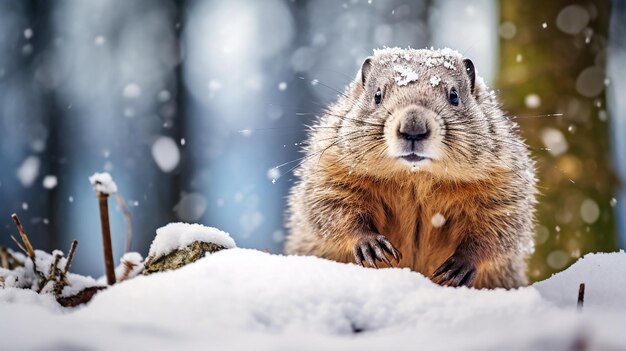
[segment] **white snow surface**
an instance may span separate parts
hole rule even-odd
[[[158,257],[166,255],[175,250],[184,248],[195,241],[200,241],[218,244],[226,248],[233,248],[237,246],[228,233],[222,231],[216,228],[205,226],[201,224],[192,224],[180,222],[168,224],[156,230],[156,236],[150,247],[149,254],[150,257]]]
[[[434,284],[420,274],[404,269],[370,269],[311,257],[279,256],[252,250],[234,248],[217,252],[179,270],[139,277],[115,285],[97,294],[88,305],[71,310],[62,310],[47,296],[15,288],[0,289],[0,338],[7,349],[35,350],[49,349],[130,350],[142,349],[167,350],[213,349],[218,350],[409,350],[569,350],[582,339],[588,350],[626,350],[624,328],[626,322],[626,253],[587,255],[565,271],[532,286],[508,291],[442,287]],[[588,284],[583,311],[577,312],[576,299],[580,281]]]
[[[104,172],[102,173],[95,173],[88,178],[90,182],[95,191],[107,194],[112,194],[117,192],[117,186],[112,177],[108,172]]]

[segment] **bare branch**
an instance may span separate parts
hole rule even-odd
[[[48,282],[53,281],[55,281],[55,276],[56,278],[58,268],[58,264],[63,255],[56,255],[54,256],[54,260],[52,264],[50,266],[48,276],[43,279],[40,279],[39,284],[39,286],[37,290],[37,293],[41,293],[43,289],[44,289]]]
[[[17,240],[12,234],[11,237],[14,242],[15,242],[19,249],[23,251],[25,255],[29,256],[28,255],[28,252]]]
[[[63,275],[64,276],[66,275],[71,265],[74,255],[75,251],[77,247],[77,240],[73,240],[73,241],[70,248],[67,259],[66,264],[64,268]]]
[[[12,216],[11,216],[17,227],[25,247],[26,247],[27,251],[27,255],[32,258],[34,258],[35,254],[33,248],[31,244],[17,215],[17,214],[13,213]]]

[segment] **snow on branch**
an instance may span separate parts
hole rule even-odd
[[[100,192],[106,194],[112,194],[117,192],[117,186],[112,177],[109,173],[105,172],[101,173],[95,173],[89,177],[89,181],[96,192]]]

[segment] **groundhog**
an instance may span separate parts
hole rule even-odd
[[[311,128],[303,160],[294,173],[300,178],[289,194],[287,217],[288,236],[284,247],[287,254],[312,255],[341,262],[351,262],[372,267],[408,267],[443,285],[482,288],[514,288],[527,284],[526,257],[533,249],[533,230],[536,184],[534,164],[514,122],[503,113],[495,95],[476,74],[472,61],[453,50],[387,48],[374,51],[374,55],[365,60],[355,79]]]

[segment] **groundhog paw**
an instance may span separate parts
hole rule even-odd
[[[401,256],[400,252],[397,250],[385,236],[377,234],[367,234],[358,239],[353,248],[353,253],[355,262],[363,267],[365,261],[371,267],[378,268],[376,261],[381,261],[389,266],[393,266],[387,257],[386,254],[390,255],[395,260],[396,264],[400,262]]]
[[[456,254],[449,258],[435,271],[431,277],[431,280],[441,285],[454,286],[452,287],[465,286],[469,286],[475,278],[477,271],[475,264],[471,260]]]

